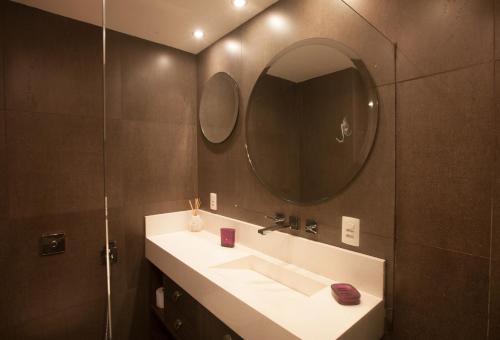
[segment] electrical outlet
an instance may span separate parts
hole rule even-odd
[[[210,209],[216,211],[217,209],[217,194],[215,193],[210,193]]]
[[[344,216],[342,218],[342,242],[349,245],[359,247],[360,222],[360,220],[356,218]]]

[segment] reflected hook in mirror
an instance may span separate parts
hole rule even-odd
[[[343,121],[341,124],[341,133],[342,135],[340,139],[338,138],[336,138],[337,142],[339,143],[343,143],[345,139],[345,137],[348,137],[352,135],[352,131],[349,123],[348,122],[346,116],[345,118],[344,116]]]

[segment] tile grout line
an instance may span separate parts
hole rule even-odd
[[[5,204],[5,221],[7,224],[11,217],[9,197],[10,195],[9,191],[8,168],[9,170],[7,158],[8,160],[8,135],[6,103],[6,94],[5,79],[6,69],[5,65],[6,45],[5,41],[6,33],[6,14],[5,14],[7,7],[5,1],[1,0],[0,7],[2,11],[0,15],[0,38],[1,48],[0,52],[2,76],[0,80],[2,83],[2,99],[3,121],[4,137],[2,142],[4,143],[4,179],[2,185],[4,186],[6,203]]]
[[[341,0],[344,4],[360,17],[370,26],[374,29],[385,39],[393,45],[396,43],[385,34],[380,30],[365,17],[360,13],[357,11],[350,5],[344,0]]]
[[[460,255],[473,257],[476,258],[480,258],[485,260],[489,260],[491,258],[488,256],[482,255],[478,255],[471,253],[469,253],[454,249],[450,249],[442,247],[427,244],[416,242],[409,241],[404,239],[399,239],[400,242],[405,243],[416,246],[430,248]]]
[[[396,80],[396,84],[397,82],[399,84],[431,77],[437,76],[452,72],[460,71],[479,66],[484,65],[495,62],[495,58],[485,61],[471,64],[451,69],[437,72],[424,75],[410,78],[401,80]]]

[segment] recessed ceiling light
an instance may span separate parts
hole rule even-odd
[[[200,29],[198,29],[193,32],[193,36],[197,39],[202,39],[204,36],[204,32]]]
[[[247,3],[247,0],[232,0],[233,6],[237,7],[235,8],[240,8],[244,7]]]

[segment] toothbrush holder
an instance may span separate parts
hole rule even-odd
[[[191,221],[189,223],[188,230],[190,230],[192,232],[198,232],[202,230],[203,226],[203,221],[199,215],[192,215]]]
[[[220,228],[221,246],[233,248],[235,243],[235,229],[233,228],[229,228],[225,227],[227,228]]]

